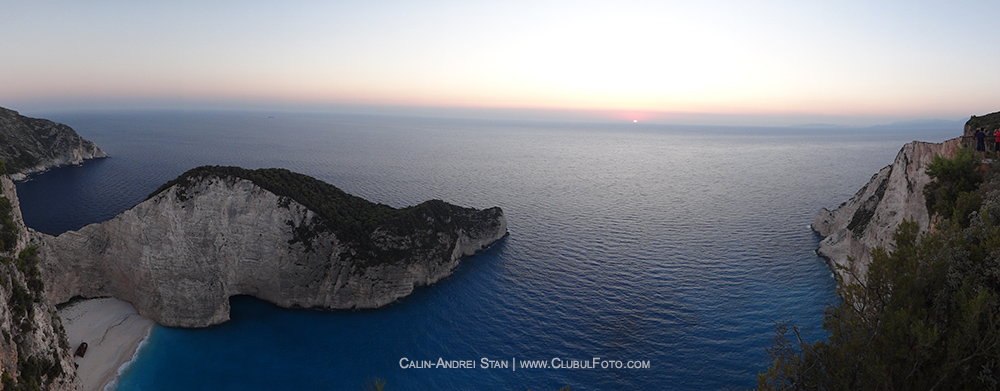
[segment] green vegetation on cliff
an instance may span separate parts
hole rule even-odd
[[[963,152],[954,159],[936,159],[927,170],[937,184],[929,187],[936,200],[928,202],[942,218],[931,232],[920,236],[917,223],[905,221],[894,234],[895,249],[876,248],[864,282],[846,283],[841,278],[838,288],[841,304],[827,309],[823,327],[829,334],[829,339],[809,344],[804,342],[798,329],[788,324],[781,324],[768,352],[773,365],[758,377],[758,388],[766,390],[892,390],[997,389],[1000,385],[1000,166],[992,166],[981,184],[975,185],[978,169]],[[940,186],[958,186],[947,191]]]
[[[13,219],[13,206],[9,198],[4,195],[1,187],[0,190],[0,253],[12,251],[16,245],[18,233],[18,229]],[[5,171],[5,167],[2,160],[0,160],[0,172],[0,176],[6,175]]]
[[[79,163],[81,158],[86,159],[107,156],[104,152],[93,143],[80,137],[71,127],[43,119],[26,117],[13,110],[0,107],[0,159],[5,160],[5,167],[9,174],[24,174],[61,165]]]
[[[8,198],[2,196],[2,192],[0,192],[0,252],[8,252],[13,250],[16,244],[18,234],[17,227],[13,219],[13,208],[12,204]]]
[[[13,221],[13,209],[9,198],[0,191],[0,287],[8,297],[6,304],[10,314],[10,330],[3,330],[3,345],[16,344],[17,373],[15,377],[6,372],[0,375],[0,384],[3,390],[20,391],[32,391],[47,389],[52,380],[62,375],[63,371],[59,363],[58,351],[53,352],[52,357],[43,357],[29,353],[31,335],[36,331],[35,318],[35,304],[43,301],[44,287],[38,266],[38,249],[34,246],[29,246],[21,250],[14,259],[8,256],[15,248],[18,231],[18,227]]]
[[[966,133],[970,134],[981,128],[988,133],[993,130],[1000,129],[1000,112],[996,112],[981,116],[977,116],[973,115],[965,124]]]
[[[20,328],[22,332],[27,333],[33,330],[34,304],[43,301],[44,286],[38,266],[37,246],[28,246],[19,253],[16,260],[5,257],[0,258],[0,262],[4,267],[6,274],[2,279],[5,288],[9,283],[11,287],[11,292],[7,303],[12,316],[12,323]],[[13,278],[13,269],[20,272],[26,282],[26,287],[21,284],[18,278]]]
[[[322,217],[327,227],[331,229],[342,239],[358,239],[368,230],[382,223],[394,214],[395,209],[385,205],[373,203],[345,192],[334,186],[311,177],[282,169],[268,169],[250,170],[237,167],[211,166],[202,166],[190,170],[163,185],[147,197],[148,199],[176,185],[178,197],[182,202],[194,195],[189,193],[194,185],[209,177],[246,179],[260,187],[282,197],[287,197],[305,206]],[[303,238],[308,237],[309,232],[301,226]]]
[[[925,171],[935,180],[925,185],[924,192],[928,213],[957,221],[967,226],[972,212],[979,209],[982,199],[981,195],[975,191],[984,179],[984,173],[979,169],[981,162],[978,154],[967,148],[960,148],[953,159],[946,159],[937,154],[928,165]]]
[[[318,224],[293,227],[296,235],[292,242],[302,242],[310,249],[317,234],[321,232],[333,232],[340,241],[352,243],[371,260],[395,258],[402,254],[388,254],[398,251],[377,246],[372,235],[377,229],[387,234],[403,236],[419,231],[450,232],[458,224],[465,224],[472,209],[458,207],[439,200],[433,200],[399,210],[383,204],[377,204],[347,193],[332,185],[306,175],[275,168],[251,170],[236,167],[214,166],[202,166],[190,170],[161,186],[146,198],[149,199],[176,185],[178,200],[184,201],[194,196],[197,189],[196,185],[208,178],[245,179],[270,192],[301,204],[316,213],[320,218]],[[434,243],[416,243],[414,248],[399,250],[405,252],[433,247]]]

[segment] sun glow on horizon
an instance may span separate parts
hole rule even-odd
[[[1000,52],[981,49],[1000,39],[1000,25],[988,19],[996,12],[968,7],[893,2],[862,6],[847,2],[777,2],[765,4],[712,0],[698,3],[629,1],[614,3],[524,2],[504,3],[480,2],[412,4],[325,3],[245,4],[147,2],[120,8],[104,5],[17,3],[10,12],[20,15],[0,25],[0,34],[22,38],[0,41],[0,50],[11,55],[0,57],[0,104],[60,102],[227,102],[233,105],[335,106],[341,105],[595,112],[641,121],[723,114],[735,116],[957,116],[992,111],[1000,98],[1000,79],[991,76],[1000,63]],[[35,28],[44,19],[48,29]]]

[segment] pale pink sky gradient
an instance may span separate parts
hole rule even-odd
[[[475,1],[283,2],[173,1],[169,2],[57,1],[6,4],[0,19],[0,105],[18,110],[107,109],[196,107],[331,111],[382,107],[547,110],[585,117],[673,122],[704,122],[713,117],[765,124],[824,122],[859,125],[904,119],[933,118],[955,119],[1000,110],[1000,2],[852,1],[747,1],[489,2]]]

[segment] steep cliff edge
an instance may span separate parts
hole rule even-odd
[[[871,257],[871,250],[876,247],[892,248],[892,236],[899,224],[906,218],[917,222],[922,232],[928,229],[930,222],[923,190],[930,178],[925,171],[927,164],[938,154],[951,159],[960,145],[960,137],[940,143],[932,143],[913,141],[903,146],[892,163],[875,174],[868,183],[849,200],[832,211],[825,208],[818,211],[811,228],[824,237],[816,252],[827,261],[833,270],[838,271],[848,282],[856,279],[837,269],[835,265],[848,266],[848,256],[856,260],[858,278],[864,280]]]
[[[199,167],[162,186],[145,201],[106,222],[91,225],[55,237],[33,232],[43,258],[42,273],[50,302],[63,303],[75,297],[112,296],[132,303],[141,314],[169,326],[198,327],[225,322],[229,316],[229,296],[250,295],[287,307],[342,309],[381,307],[411,293],[416,286],[432,284],[451,274],[462,258],[481,250],[507,235],[506,221],[500,208],[476,210],[432,200],[410,208],[396,209],[351,196],[328,184],[303,175],[277,169],[247,170],[231,167]]]
[[[82,385],[76,377],[69,345],[60,320],[53,305],[45,299],[45,286],[41,281],[38,266],[39,259],[34,247],[28,246],[28,233],[22,219],[15,187],[7,176],[0,175],[0,335],[0,364],[2,389],[7,390],[19,389],[74,390],[82,389]]]
[[[0,107],[0,158],[6,165],[7,171],[13,180],[20,180],[33,173],[40,172],[59,166],[82,163],[84,159],[107,157],[106,153],[90,141],[83,139],[69,126],[42,119],[25,117],[15,111]]]

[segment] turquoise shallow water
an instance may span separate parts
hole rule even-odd
[[[833,277],[813,251],[820,239],[807,228],[817,208],[835,206],[850,197],[910,139],[941,141],[957,131],[948,128],[913,131],[687,127],[622,124],[578,124],[458,120],[332,115],[173,112],[169,113],[81,113],[48,115],[100,144],[112,158],[50,171],[18,186],[27,225],[45,232],[57,233],[109,218],[135,204],[162,183],[199,164],[286,168],[312,175],[373,201],[401,207],[433,198],[471,207],[501,206],[507,214],[511,235],[490,249],[465,261],[452,277],[380,310],[331,312],[281,309],[249,297],[234,298],[231,323],[199,330],[155,327],[147,346],[119,382],[121,390],[361,390],[372,377],[386,380],[388,390],[471,389],[554,390],[569,384],[573,390],[667,389],[690,390],[753,387],[757,372],[766,368],[765,352],[775,321],[791,320],[821,335],[822,309],[835,300]],[[494,360],[593,361],[649,361],[649,368],[491,369],[403,369],[399,360]]]

